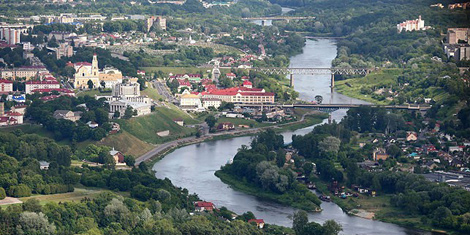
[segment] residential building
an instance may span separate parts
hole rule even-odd
[[[218,90],[213,90],[206,92],[202,92],[202,98],[217,98],[222,101],[234,103],[246,103],[257,104],[270,103],[274,103],[274,93],[267,92],[263,89],[243,87],[234,87],[226,89]]]
[[[63,57],[72,57],[73,55],[73,47],[67,43],[60,43],[58,48],[55,49],[56,57],[58,60]]]
[[[125,165],[124,159],[124,155],[119,151],[115,150],[114,147],[113,148],[109,153],[113,158],[115,162],[116,165]]]
[[[88,88],[88,81],[92,80],[94,88],[99,86],[99,72],[97,55],[95,53],[91,64],[87,62],[81,62],[73,64],[74,67],[76,72],[74,76],[74,87],[77,89],[84,89]]]
[[[406,140],[409,141],[416,141],[418,138],[418,136],[416,132],[408,131],[407,134]]]
[[[0,28],[0,39],[1,39],[5,40],[8,44],[13,45],[20,43],[21,41],[20,34],[21,36],[21,31],[15,28]]]
[[[13,82],[9,80],[1,79],[0,80],[0,94],[9,94],[7,93],[13,92]]]
[[[68,110],[56,110],[53,115],[54,118],[57,119],[64,119],[69,120],[75,122],[81,118],[82,114],[82,112],[80,111],[75,111],[75,112]]]
[[[147,17],[146,22],[147,32],[150,32],[151,28],[155,25],[160,29],[162,30],[166,30],[166,19],[160,16],[152,16],[148,18]]]
[[[220,99],[216,98],[202,98],[202,106],[206,109],[210,108],[208,107],[213,107],[217,109],[220,107],[222,101]]]
[[[191,90],[192,86],[191,83],[187,80],[183,80],[179,79],[177,80],[179,85],[178,88],[178,92],[180,92],[185,89],[187,90]]]
[[[215,205],[211,202],[200,201],[196,202],[195,203],[195,211],[198,212],[205,212],[203,211],[211,212],[216,209]]]
[[[25,92],[26,94],[30,94],[33,93],[33,90],[42,89],[60,89],[60,83],[57,81],[29,81],[25,83]]]
[[[27,80],[33,79],[37,78],[40,73],[45,72],[50,72],[43,66],[24,66],[20,67],[11,69],[6,69],[0,70],[0,77],[4,79],[9,78],[15,80],[19,78],[24,78]]]
[[[399,34],[400,33],[404,30],[406,31],[425,30],[429,29],[430,27],[424,25],[424,20],[421,19],[421,14],[418,19],[412,20],[408,20],[401,23],[397,24],[397,29]]]
[[[470,28],[448,28],[447,35],[447,43],[450,44],[458,44],[464,42],[468,43],[468,38],[470,34]]]
[[[265,223],[263,219],[251,219],[247,221],[249,222],[247,223],[256,223],[257,227],[261,229],[264,228]]]
[[[382,160],[386,160],[389,156],[386,152],[385,149],[381,148],[377,148],[377,149],[373,151],[373,160],[376,161]]]
[[[226,77],[232,80],[236,78],[236,75],[233,73],[226,73]]]

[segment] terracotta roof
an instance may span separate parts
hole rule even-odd
[[[26,82],[26,85],[35,84],[52,84],[50,85],[55,84],[60,84],[59,82],[55,81],[30,81]]]
[[[262,219],[251,219],[247,221],[249,222],[248,223],[254,222],[258,224],[263,223],[264,223],[264,220]]]
[[[32,90],[32,92],[36,92],[40,93],[49,92],[55,91],[65,93],[74,93],[74,91],[68,89],[58,88],[53,88],[51,89],[36,89]]]
[[[214,207],[214,204],[211,202],[199,201],[195,203],[195,206],[198,207],[205,207],[203,208],[208,207],[212,207],[210,208]]]
[[[0,83],[13,83],[13,81],[8,80],[4,79],[0,79]]]

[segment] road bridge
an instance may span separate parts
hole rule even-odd
[[[264,26],[266,21],[269,20],[273,21],[274,20],[284,20],[288,22],[291,20],[304,20],[315,19],[315,17],[311,16],[268,16],[264,17],[246,17],[241,19],[246,20],[261,20],[261,25]]]
[[[300,103],[296,104],[278,104],[275,103],[271,104],[236,104],[236,106],[245,107],[264,107],[295,108],[309,108],[321,110],[332,110],[345,109],[361,107],[362,106],[379,107],[387,109],[403,110],[420,111],[426,111],[431,108],[431,106],[413,105],[387,105],[365,104],[304,104]]]
[[[250,69],[252,70],[266,74],[290,75],[290,86],[294,88],[294,75],[308,75],[327,74],[331,74],[330,85],[331,91],[333,92],[335,84],[335,75],[365,75],[376,69],[372,68],[337,68],[339,67],[331,68],[286,68],[272,67],[260,68],[256,67]]]

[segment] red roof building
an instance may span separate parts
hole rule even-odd
[[[212,202],[198,201],[199,202],[195,202],[195,211],[200,212],[206,211],[211,212],[216,209],[215,205]]]
[[[26,94],[30,94],[33,93],[33,90],[40,89],[58,89],[60,88],[60,84],[59,82],[54,80],[55,81],[29,81],[25,83],[25,90]]]
[[[243,87],[250,88],[254,87],[253,86],[253,85],[249,80],[245,80],[243,83]]]
[[[247,223],[256,223],[257,227],[262,229],[264,227],[265,223],[263,219],[251,219],[247,221],[249,222]]]
[[[13,92],[13,82],[9,80],[1,79],[0,80],[0,94],[9,94],[7,93]]]

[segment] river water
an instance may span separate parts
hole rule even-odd
[[[292,223],[291,217],[294,212],[294,208],[259,199],[253,196],[234,190],[219,180],[214,174],[222,165],[226,164],[228,160],[233,158],[242,145],[249,145],[252,137],[238,137],[232,139],[213,141],[187,146],[176,150],[168,155],[153,166],[157,178],[169,178],[176,186],[186,188],[192,193],[198,194],[201,199],[212,202],[219,207],[224,206],[238,214],[250,211],[254,213],[257,218],[263,219],[268,223],[291,227]],[[321,206],[323,211],[319,213],[309,213],[309,220],[321,223],[332,218],[343,226],[343,234],[426,234],[421,232],[412,231],[396,225],[347,215],[334,203],[323,202]],[[329,67],[336,54],[336,46],[334,41],[323,39],[315,41],[308,41],[302,54],[291,57],[291,67]],[[295,76],[295,89],[299,92],[302,99],[313,100],[315,95],[324,95],[324,102],[329,102],[332,96],[329,86],[329,76],[317,75],[315,76]],[[293,134],[302,135],[312,132],[313,126],[290,132],[283,133],[285,142],[290,142]],[[361,103],[360,102],[334,92],[332,102],[337,103]],[[344,109],[332,113],[332,118],[339,122],[346,113]]]

